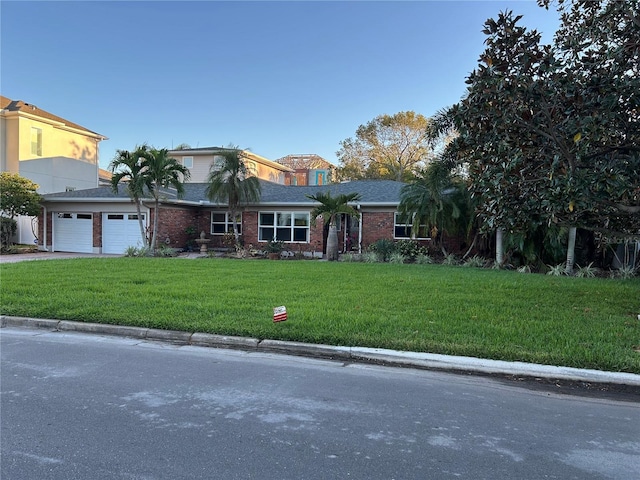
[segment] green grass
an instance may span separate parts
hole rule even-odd
[[[622,280],[525,275],[515,272],[436,265],[409,265],[325,262],[212,259],[189,260],[174,258],[86,258],[70,260],[51,260],[3,264],[0,268],[0,313],[10,315],[85,321],[328,344],[387,348],[640,373],[640,279]],[[286,305],[289,319],[285,322],[273,324],[273,307]]]

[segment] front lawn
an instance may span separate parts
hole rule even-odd
[[[438,265],[409,265],[291,261],[159,258],[85,258],[69,260],[34,261],[0,265],[0,313],[7,315],[74,320],[328,344],[385,348],[640,373],[640,279],[622,280],[559,277]],[[273,307],[286,305],[289,318],[286,322],[273,324]]]

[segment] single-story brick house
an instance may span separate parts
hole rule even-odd
[[[403,183],[389,180],[363,180],[315,186],[289,186],[261,180],[261,202],[242,206],[240,229],[244,245],[260,250],[273,238],[285,241],[285,250],[318,256],[324,251],[322,219],[318,219],[316,226],[311,225],[310,211],[318,204],[306,196],[329,191],[333,195],[358,192],[362,198],[353,205],[361,214],[360,218],[341,218],[339,224],[340,251],[361,251],[379,239],[405,239],[410,237],[410,229],[400,217],[397,211]],[[42,250],[57,251],[122,254],[128,246],[141,246],[140,231],[135,207],[122,185],[118,193],[113,192],[109,186],[44,195],[43,207],[39,220],[38,244]],[[219,247],[226,232],[232,231],[232,224],[225,205],[210,203],[205,195],[206,183],[186,183],[184,197],[178,200],[175,190],[167,190],[161,203],[158,230],[158,240],[173,248],[184,248],[202,232],[211,240],[210,247]],[[142,215],[145,226],[150,232],[153,220],[153,202],[150,198],[143,201]]]

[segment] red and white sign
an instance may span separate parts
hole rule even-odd
[[[279,307],[275,307],[274,309],[274,313],[273,322],[279,322],[287,320],[287,315],[286,308],[285,306],[281,306]]]

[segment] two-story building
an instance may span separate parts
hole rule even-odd
[[[99,155],[99,143],[107,137],[21,100],[14,100],[0,95],[0,171],[16,173],[31,180],[39,185],[38,193],[42,194],[96,188],[100,182]],[[37,226],[34,219],[22,216],[18,221],[18,232],[14,240],[18,243],[34,243]]]
[[[224,147],[205,147],[203,148],[192,148],[169,150],[168,154],[177,160],[185,167],[189,169],[190,173],[189,183],[205,183],[211,170],[221,166],[224,162],[224,158],[221,154],[231,149]],[[263,180],[279,184],[284,184],[287,175],[293,173],[293,169],[279,163],[270,160],[247,150],[242,150],[241,154],[244,162],[251,174]]]

